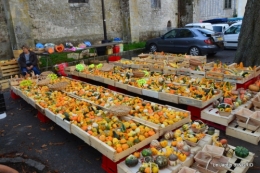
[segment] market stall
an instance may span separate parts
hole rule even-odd
[[[22,79],[18,77],[11,80],[13,96],[22,98],[38,110],[38,118],[44,122],[51,120],[68,132],[75,135],[89,145],[96,149],[103,154],[103,160],[102,167],[108,172],[150,172],[175,172],[193,169],[202,172],[225,172],[229,171],[246,172],[252,163],[255,154],[249,152],[246,148],[239,146],[229,146],[226,140],[218,140],[219,131],[210,124],[211,121],[227,128],[226,134],[245,140],[252,139],[252,143],[257,144],[259,140],[258,132],[260,121],[257,113],[259,101],[258,91],[259,91],[258,81],[247,89],[237,89],[236,80],[252,81],[257,75],[257,68],[237,72],[228,70],[224,64],[221,70],[225,73],[236,73],[232,76],[238,76],[233,82],[216,79],[207,78],[207,70],[203,73],[202,69],[210,69],[219,70],[219,64],[206,64],[203,59],[189,61],[190,65],[182,58],[166,58],[163,65],[151,66],[146,62],[158,61],[158,57],[145,61],[134,61],[124,60],[111,64],[102,64],[92,65],[79,64],[74,67],[69,67],[68,71],[73,75],[93,80],[110,85],[136,93],[154,98],[169,101],[168,105],[161,104],[118,92],[104,87],[65,77],[60,77],[50,72],[45,72],[38,76],[29,77]],[[188,105],[188,111],[171,106],[170,102]],[[224,168],[217,167],[213,169],[213,164],[227,164]],[[237,166],[238,162],[249,166],[241,168]],[[201,110],[201,116],[193,116],[198,112],[194,109]],[[236,65],[233,70],[243,67]],[[173,63],[169,68],[168,63]],[[251,135],[246,132],[251,130]],[[217,157],[215,151],[219,151]],[[243,134],[250,136],[246,138]],[[193,122],[189,121],[193,117]]]

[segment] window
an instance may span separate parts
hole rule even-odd
[[[224,3],[225,1],[224,8],[226,9],[230,9],[231,7],[231,0],[225,0]]]
[[[193,37],[193,34],[190,30],[186,29],[181,29],[178,31],[178,35],[177,33],[176,38],[186,38]]]
[[[161,0],[151,0],[151,7],[154,8],[161,8]]]
[[[231,27],[226,31],[225,30],[225,35],[234,34],[239,34],[240,33],[241,25],[235,25]]]
[[[67,2],[72,3],[88,3],[90,1],[88,0],[70,0]]]
[[[176,30],[173,30],[169,32],[164,35],[164,37],[165,39],[174,38],[176,37]]]
[[[222,26],[213,26],[213,30],[217,32],[222,32]],[[225,28],[225,27],[224,26],[224,28]]]

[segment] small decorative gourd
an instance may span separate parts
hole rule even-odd
[[[177,141],[177,143],[176,147],[180,150],[182,149],[185,144],[183,141]]]
[[[167,140],[172,139],[174,137],[174,133],[170,131],[171,132],[167,132],[164,134],[164,138]]]
[[[125,163],[128,167],[133,167],[137,165],[138,164],[138,160],[134,155],[130,155],[126,158]]]
[[[188,145],[184,145],[182,148],[181,152],[187,156],[191,155],[190,154],[191,149],[190,148]]]
[[[161,146],[159,141],[157,140],[152,140],[150,144],[151,149],[152,148],[155,148],[159,150],[160,148],[161,150]]]
[[[156,157],[154,161],[154,163],[156,163],[158,165],[159,169],[162,169],[168,166],[168,160],[166,156],[165,156],[160,155]]]
[[[174,154],[171,154],[169,157],[169,165],[172,166],[176,166],[178,163],[178,156]]]
[[[144,156],[143,162],[146,163],[153,162],[154,160],[152,156],[146,156],[145,158]]]

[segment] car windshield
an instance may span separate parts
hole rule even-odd
[[[217,32],[222,32],[222,26],[213,26],[213,30]]]

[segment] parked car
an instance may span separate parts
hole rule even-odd
[[[210,23],[189,23],[191,24],[186,24],[185,27],[188,28],[203,28],[211,30],[213,30],[212,24]]]
[[[227,24],[212,24],[213,28],[213,30],[216,32],[220,32],[224,33],[229,27],[229,25]]]
[[[239,22],[232,24],[224,33],[224,46],[225,48],[229,48],[233,49],[234,48],[236,49],[238,45],[238,38],[239,36],[242,23],[243,22]]]
[[[147,41],[146,44],[146,49],[147,49],[152,52],[160,51],[176,53],[186,53],[194,56],[211,54],[215,54],[220,50],[223,48],[223,35],[222,33],[218,33],[211,30],[199,28],[175,28],[177,29],[173,29],[165,34],[161,37],[152,39]]]

